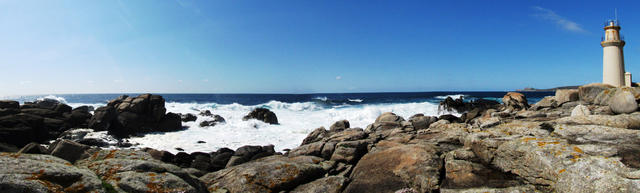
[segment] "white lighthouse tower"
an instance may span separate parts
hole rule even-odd
[[[625,41],[620,38],[620,27],[617,18],[614,20],[610,20],[606,23],[604,28],[605,34],[601,42],[601,46],[603,47],[603,83],[612,85],[617,87],[626,86],[631,86],[631,73],[625,73],[623,49]]]

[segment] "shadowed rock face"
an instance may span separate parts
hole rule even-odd
[[[111,134],[120,137],[125,137],[132,134],[139,133],[152,132],[161,131],[159,132],[176,131],[182,129],[181,117],[177,114],[171,113],[166,113],[164,98],[158,95],[144,94],[136,97],[131,97],[124,95],[109,102],[107,106],[96,109],[93,116],[89,122],[89,127],[95,130],[107,130]]]
[[[18,114],[0,117],[0,139],[2,142],[10,144],[21,147],[31,142],[42,142],[50,137],[46,131],[44,125],[44,118],[40,116],[22,113]]]

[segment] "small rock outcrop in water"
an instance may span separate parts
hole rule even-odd
[[[107,106],[101,107],[94,111],[94,115],[89,122],[89,127],[97,131],[106,130],[111,134],[120,137],[125,137],[132,134],[159,131],[176,131],[182,129],[181,119],[180,115],[172,113],[166,113],[165,102],[161,95],[142,94],[136,97],[131,97],[124,95],[109,102]]]
[[[219,115],[215,115],[211,114],[212,115],[208,115],[214,120],[206,120],[201,122],[200,125],[202,127],[207,127],[214,126],[220,123],[224,123],[227,121],[224,118]]]
[[[192,122],[197,120],[197,116],[191,113],[187,113],[185,114],[179,114],[181,117],[181,121],[184,122]]]
[[[253,110],[249,113],[249,114],[243,117],[243,120],[256,119],[262,121],[266,123],[273,124],[278,124],[278,120],[275,113],[274,113],[268,109],[264,108],[257,108]]]
[[[454,110],[461,113],[475,109],[486,110],[484,109],[496,108],[500,105],[499,104],[498,102],[492,100],[478,99],[467,102],[464,101],[462,95],[459,99],[454,99],[449,96],[439,104],[439,111],[444,110],[450,111]]]

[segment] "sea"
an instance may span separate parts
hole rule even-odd
[[[225,147],[233,149],[246,145],[274,145],[277,152],[299,146],[308,133],[319,127],[324,127],[328,129],[330,125],[339,120],[349,120],[351,128],[365,128],[384,112],[392,112],[407,119],[412,115],[420,113],[427,115],[434,116],[445,114],[453,114],[459,116],[461,112],[454,112],[438,111],[438,103],[449,96],[455,98],[463,97],[465,101],[480,99],[494,100],[499,102],[506,92],[416,92],[390,93],[336,93],[314,94],[161,94],[166,101],[165,106],[168,112],[197,114],[201,111],[208,110],[223,117],[227,122],[211,127],[200,127],[198,123],[212,118],[199,116],[195,122],[182,123],[187,129],[175,132],[153,133],[135,136],[128,139],[137,148],[148,147],[177,153],[176,148],[180,148],[187,152],[210,152]],[[22,103],[47,98],[54,99],[74,107],[86,105],[96,108],[105,105],[108,101],[122,95],[137,96],[136,92],[126,94],[65,94],[4,97],[4,99],[16,100]],[[280,124],[272,125],[255,120],[242,121],[242,117],[253,109],[259,107],[268,108],[276,114]],[[554,95],[554,92],[523,92],[531,105],[546,96]]]

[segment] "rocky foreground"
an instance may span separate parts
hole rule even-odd
[[[329,129],[319,128],[308,135],[299,147],[283,153],[275,152],[272,146],[245,146],[235,150],[224,148],[214,152],[172,153],[151,149],[102,149],[80,137],[59,138],[47,147],[40,145],[66,128],[86,127],[104,129],[120,140],[133,133],[180,129],[176,120],[189,121],[194,118],[188,115],[176,116],[165,112],[159,102],[150,102],[154,95],[145,95],[138,99],[120,98],[120,102],[96,109],[93,115],[68,108],[60,113],[34,115],[33,110],[8,102],[0,103],[0,139],[5,143],[3,151],[12,151],[11,146],[25,146],[17,152],[0,152],[0,192],[640,192],[640,112],[636,112],[640,95],[640,88],[616,88],[600,84],[589,84],[576,89],[557,90],[555,96],[547,97],[532,106],[521,93],[509,93],[504,96],[502,104],[481,100],[469,102],[449,98],[441,104],[442,109],[464,112],[461,117],[449,115],[434,117],[417,114],[407,119],[391,113],[384,113],[366,128],[351,128],[348,121],[337,121]],[[248,118],[254,118],[277,124],[277,119],[271,111],[257,110],[248,114]],[[13,139],[9,136],[24,136],[29,127],[34,130],[26,133],[43,135],[25,139]],[[59,127],[46,123],[47,116],[57,120]],[[225,120],[212,115],[211,126]],[[39,117],[43,119],[39,126],[28,121]],[[71,117],[85,117],[73,126]],[[57,103],[50,111],[58,112],[60,108]]]

